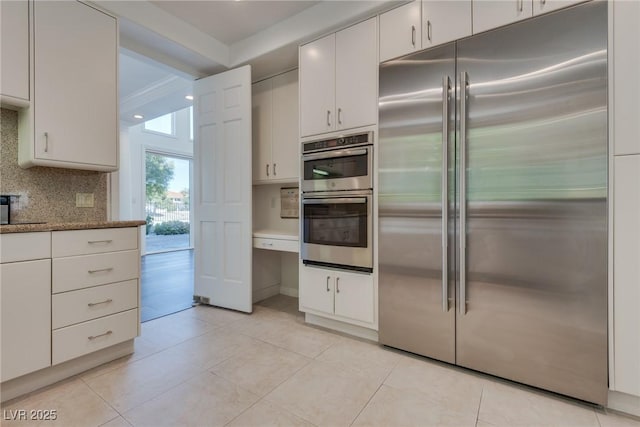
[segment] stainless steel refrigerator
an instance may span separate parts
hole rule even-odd
[[[591,402],[606,404],[607,392],[607,2],[596,2],[580,5],[381,64],[379,96],[379,337],[383,344]]]

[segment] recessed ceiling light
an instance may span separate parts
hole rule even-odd
[[[185,99],[192,101],[194,98],[194,96],[192,95],[187,95],[186,94]]]
[[[136,119],[143,119],[144,117],[144,116],[139,114],[135,114],[132,116]]]

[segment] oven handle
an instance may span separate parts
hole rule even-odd
[[[361,148],[357,149],[344,150],[325,152],[310,154],[305,154],[301,157],[303,157],[303,161],[333,158],[349,156],[365,155],[369,152],[367,148]]]
[[[302,204],[325,204],[329,203],[338,204],[367,204],[367,197],[358,197],[356,198],[323,198],[303,199]]]

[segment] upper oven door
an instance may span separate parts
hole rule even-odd
[[[354,148],[325,151],[302,155],[302,192],[347,190],[360,190],[373,189],[373,149],[371,145]]]

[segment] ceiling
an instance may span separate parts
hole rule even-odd
[[[150,1],[153,5],[158,7],[227,45],[233,44],[257,33],[320,2],[317,1],[203,1],[182,0],[178,1]]]
[[[284,1],[256,0],[170,0],[91,0],[93,4],[119,17],[121,55],[120,64],[120,117],[123,124],[131,125],[141,121],[133,118],[133,114],[143,114],[145,120],[186,107],[184,96],[189,91],[193,80],[247,64],[252,65],[252,80],[256,81],[297,67],[297,50],[299,45],[405,2],[396,0]]]

